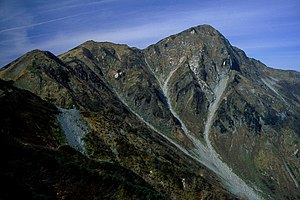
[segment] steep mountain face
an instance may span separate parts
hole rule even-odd
[[[144,53],[153,72],[170,98],[170,104],[188,130],[198,138],[204,137],[209,148],[213,147],[226,163],[238,174],[246,180],[248,180],[275,198],[299,198],[299,168],[300,164],[298,155],[299,143],[299,95],[299,73],[276,70],[267,67],[256,60],[247,58],[244,52],[230,45],[228,41],[217,31],[209,26],[202,26],[189,29],[177,35],[171,36],[147,48]]]
[[[187,145],[189,142],[180,129],[180,124],[167,107],[166,99],[154,75],[152,74],[145,61],[143,53],[139,50],[130,48],[125,45],[117,45],[109,43],[98,43],[91,41],[85,43],[68,52],[58,57],[76,70],[82,65],[89,69],[93,70],[96,75],[102,78],[109,88],[111,88],[120,100],[134,112],[138,113],[141,118],[152,125],[158,130],[168,136],[179,140]],[[77,63],[83,63],[80,65]]]
[[[65,109],[79,109],[87,126],[82,151],[87,156],[97,162],[107,161],[119,164],[139,175],[157,191],[173,199],[204,198],[233,198],[222,190],[217,182],[221,182],[224,188],[237,196],[250,199],[299,199],[300,161],[299,154],[300,120],[300,73],[296,72],[271,69],[256,60],[248,58],[244,52],[230,44],[217,30],[207,25],[201,25],[169,37],[143,50],[110,43],[100,43],[89,41],[57,57],[50,53],[36,50],[27,54],[0,70],[0,78],[15,81],[15,86],[31,91],[45,100]]]

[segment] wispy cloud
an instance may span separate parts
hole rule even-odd
[[[275,40],[269,41],[260,42],[258,41],[252,41],[241,42],[240,45],[244,47],[243,48],[244,50],[257,49],[270,49],[277,48],[294,47],[300,47],[300,42],[297,38],[296,40],[285,40],[273,41]]]
[[[0,31],[0,51],[4,52],[0,57],[0,64],[8,61],[14,55],[20,55],[31,49],[39,48],[52,51],[56,53],[61,53],[89,39],[100,41],[110,41],[118,43],[127,43],[132,46],[143,48],[167,36],[181,31],[187,28],[201,24],[210,24],[219,30],[235,45],[243,49],[250,51],[252,56],[259,56],[268,55],[266,51],[276,51],[280,48],[287,48],[291,51],[299,51],[300,32],[299,19],[300,2],[295,0],[277,0],[264,2],[257,0],[249,2],[234,0],[226,0],[205,1],[187,0],[183,2],[167,0],[163,1],[146,1],[116,0],[88,1],[84,3],[78,0],[74,1],[61,1],[55,0],[50,4],[38,3],[19,6],[15,9],[16,17],[10,18],[7,10],[4,19],[0,19],[0,27],[4,27]],[[275,66],[280,67],[278,59],[274,57]],[[16,5],[4,0],[7,4]],[[22,17],[26,20],[21,21]]]
[[[106,0],[96,1],[88,2],[90,1],[82,2],[83,1],[74,2],[74,0],[70,0],[72,1],[64,1],[57,4],[52,8],[40,8],[45,11],[43,12],[48,12],[59,11],[72,9],[80,7],[88,7],[93,6],[100,5],[113,2],[117,1],[115,0]]]
[[[72,18],[88,14],[91,14],[91,12],[83,12],[85,13],[74,14],[76,15],[71,15],[63,17],[53,19],[40,22],[36,23],[29,24],[27,25],[19,26],[11,28],[7,28],[7,29],[0,30],[0,34],[3,33],[11,31],[13,31],[21,29],[25,29],[38,26],[43,25],[50,23],[56,22]]]

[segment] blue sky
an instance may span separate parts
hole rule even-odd
[[[87,0],[83,1],[75,0],[27,0],[0,0],[0,66],[3,66],[32,49],[48,50],[58,55],[88,40],[103,41],[109,41],[117,43],[123,43],[140,48],[144,48],[168,36],[182,31],[190,27],[208,23],[217,29],[234,45],[244,50],[249,57],[254,57],[269,66],[275,68],[300,70],[300,0],[255,0],[251,1],[233,0],[163,0]]]

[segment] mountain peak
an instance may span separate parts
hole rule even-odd
[[[202,25],[197,26],[189,28],[191,29],[195,29],[199,31],[206,31],[213,32],[217,32],[219,31],[212,26],[207,24],[203,24],[204,25]]]
[[[220,37],[225,38],[219,31],[210,25],[206,24],[203,25],[195,26],[187,29],[175,35],[172,37],[182,35],[190,37],[192,35],[194,35],[196,37],[207,37],[205,38],[212,37]]]
[[[39,63],[39,61],[43,62],[47,61],[52,61],[60,64],[61,65],[65,65],[63,62],[52,53],[49,51],[45,51],[37,49],[35,49],[31,51],[22,56],[11,63],[5,66],[0,70],[3,73],[7,73],[4,71],[10,71],[15,68],[17,67],[20,71],[20,68],[22,68],[22,70],[29,67],[33,67],[37,64],[34,63]],[[18,65],[21,63],[23,63],[22,65]]]
[[[25,54],[29,55],[42,54],[44,54],[44,52],[47,52],[39,49],[35,49],[33,50],[32,50]]]
[[[32,57],[36,57],[36,58],[40,56],[43,57],[45,57],[53,59],[57,59],[55,55],[52,52],[38,49],[33,49],[35,50],[30,51],[23,56],[25,58]]]

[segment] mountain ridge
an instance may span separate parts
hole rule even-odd
[[[142,50],[112,43],[88,41],[57,57],[50,53],[35,51],[31,54],[43,54],[35,57],[29,54],[0,70],[0,77],[9,80],[14,80],[16,86],[29,90],[58,106],[67,108],[76,107],[86,112],[96,112],[103,116],[112,111],[121,115],[127,108],[150,128],[180,147],[183,151],[202,161],[209,159],[216,159],[220,166],[216,168],[211,164],[206,165],[223,179],[228,175],[222,175],[222,170],[229,170],[226,174],[237,174],[250,185],[262,191],[263,198],[272,198],[298,197],[297,182],[300,172],[296,169],[300,162],[294,154],[299,147],[299,138],[300,128],[297,122],[299,118],[300,86],[300,73],[292,71],[287,72],[268,68],[262,63],[254,59],[249,59],[243,51],[231,45],[223,35],[209,25],[203,25],[188,29],[182,32],[164,39]],[[274,180],[284,183],[288,189],[288,194]],[[228,187],[234,181],[226,178],[223,182]],[[107,139],[105,135],[101,135],[101,127],[97,126],[100,130],[94,129],[101,137]],[[88,119],[90,126],[95,126],[96,119]],[[250,199],[259,198],[243,192]],[[210,146],[210,154],[206,153],[206,145]],[[274,169],[269,169],[271,162],[275,162]],[[231,188],[231,192],[236,195],[240,193]],[[109,146],[117,151],[112,142]],[[210,155],[206,159],[205,154]],[[266,154],[271,155],[267,159]],[[268,178],[266,174],[274,179]]]

